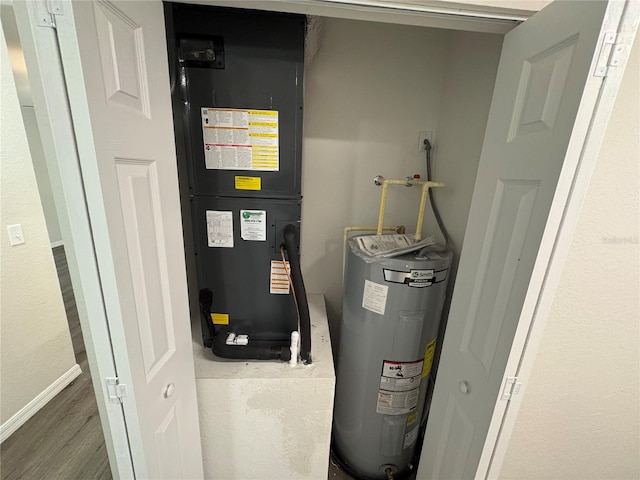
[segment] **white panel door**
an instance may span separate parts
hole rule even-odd
[[[56,17],[58,37],[71,108],[109,327],[120,382],[128,385],[129,393],[123,403],[136,478],[194,479],[203,477],[190,328],[167,58],[163,8],[161,1],[135,1],[93,2],[79,1],[62,4],[63,14]]]
[[[597,102],[603,79],[594,75],[605,28],[616,31],[625,4],[588,1],[584,2],[554,2],[506,35],[504,43],[451,306],[417,479],[458,479],[475,478],[492,417],[503,414],[506,402],[500,400],[507,362],[518,325],[530,322],[558,226],[549,214],[560,217]]]

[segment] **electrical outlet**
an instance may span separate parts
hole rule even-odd
[[[425,139],[428,139],[431,143],[432,141],[432,132],[430,131],[420,131],[419,134],[419,141],[418,152],[426,151],[426,147],[424,143]]]
[[[13,225],[8,225],[7,228],[9,236],[10,242],[10,246],[14,246],[26,243],[25,242],[23,232],[20,224],[15,224]]]

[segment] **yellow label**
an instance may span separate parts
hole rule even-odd
[[[249,133],[249,137],[271,138],[277,138],[279,134],[275,133]]]
[[[258,126],[277,127],[278,125],[278,123],[274,122],[248,122],[250,126]]]
[[[436,339],[434,339],[427,344],[425,351],[423,367],[422,374],[422,378],[426,377],[430,372],[432,365],[436,347]]]
[[[227,314],[215,313],[210,313],[210,314],[213,324],[218,325],[229,325],[229,315]]]
[[[415,422],[416,421],[418,416],[417,412],[411,413],[413,414],[408,415],[406,425],[408,426]]]
[[[252,115],[260,115],[277,116],[278,114],[278,112],[276,111],[262,110],[249,110],[249,114]]]
[[[239,176],[235,176],[235,189],[240,190],[250,190],[257,191],[261,190],[261,178],[259,177]]]

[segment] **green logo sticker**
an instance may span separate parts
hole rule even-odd
[[[265,213],[261,211],[252,212],[248,211],[244,211],[242,215],[244,219],[248,219],[253,216],[261,216]]]

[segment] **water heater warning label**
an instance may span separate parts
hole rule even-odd
[[[279,171],[279,138],[278,111],[267,110],[234,109],[218,108],[201,108],[205,162],[206,169],[269,171]]]
[[[419,392],[419,388],[406,392],[388,392],[380,390],[378,394],[378,398],[376,410],[377,413],[388,415],[399,415],[409,413],[415,410],[418,402]]]
[[[423,359],[412,362],[405,362],[383,361],[376,412],[381,414],[394,415],[406,414],[415,410],[417,405],[421,380],[421,375],[423,367]]]

